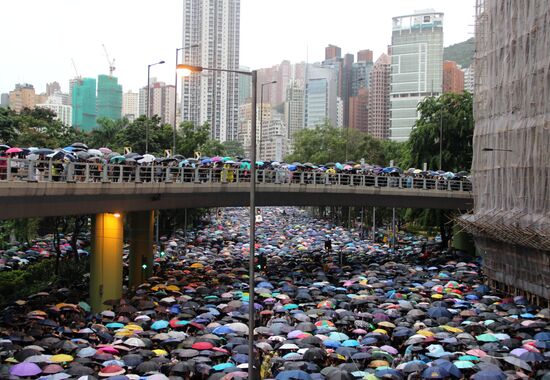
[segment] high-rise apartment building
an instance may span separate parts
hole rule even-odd
[[[54,81],[54,82],[46,84],[46,95],[50,96],[56,93],[61,92],[61,88],[60,84],[56,81]]]
[[[271,118],[268,123],[265,124],[265,130],[262,139],[261,160],[277,161],[281,162],[288,153],[289,142],[286,133],[286,127],[280,118]]]
[[[251,75],[239,74],[239,106],[248,102],[250,102],[251,93],[252,93]],[[239,71],[250,72],[250,67],[240,66]]]
[[[155,115],[159,116],[162,123],[173,123],[174,117],[174,105],[175,85],[167,85],[163,82],[158,82],[153,78],[149,87],[150,92],[149,109],[149,116],[151,117]],[[140,91],[140,104],[141,102],[141,94],[143,93],[145,99],[144,101],[143,108],[146,115],[147,93],[147,86]]]
[[[139,117],[139,93],[132,92],[132,90],[127,91],[129,92],[123,93],[122,104],[122,117],[126,117],[130,122],[134,121],[135,119]]]
[[[330,44],[325,48],[325,60],[338,59],[342,58],[341,57],[341,48],[337,46]]]
[[[349,118],[349,128],[355,129],[359,130],[363,132],[367,132],[368,128],[368,108],[369,92],[367,88],[359,88],[357,96],[350,97]]]
[[[473,94],[474,92],[474,67],[475,66],[471,65],[469,67],[463,70],[464,74],[464,90],[469,92]]]
[[[382,54],[376,61],[370,74],[370,83],[368,105],[368,133],[377,138],[386,140],[389,136],[390,116],[389,112],[390,108],[390,81],[391,59],[387,54]]]
[[[96,100],[96,78],[83,78],[75,81],[72,90],[72,123],[73,127],[84,131],[89,131],[93,129],[97,126],[96,119],[97,115]]]
[[[183,30],[182,47],[198,43],[199,48],[189,49],[184,49],[182,62],[207,68],[234,70],[239,70],[240,18],[240,0],[183,0]],[[208,122],[211,126],[212,132],[212,137],[220,141],[233,140],[237,139],[238,125],[238,107],[239,98],[238,75],[234,73],[205,70],[200,74],[194,74],[183,79],[181,104],[183,120],[189,120],[198,125]]]
[[[50,96],[47,102],[40,104],[36,104],[36,108],[45,108],[53,111],[56,115],[55,119],[59,120],[65,125],[72,126],[72,107],[59,102],[54,98]]]
[[[368,49],[364,49],[357,52],[357,62],[373,62],[373,54],[372,50]]]
[[[299,81],[292,81],[287,88],[284,112],[284,122],[287,128],[287,136],[290,141],[290,147],[292,147],[295,133],[304,127],[304,107],[305,95],[303,87],[303,82]]]
[[[446,60],[443,64],[443,83],[442,85],[443,89],[443,93],[462,93],[464,90],[464,73],[456,62]]]
[[[0,96],[0,106],[1,108],[5,108],[9,107],[9,94],[7,93],[2,93]]]
[[[442,90],[443,44],[443,14],[432,10],[418,11],[413,14],[393,18],[392,42],[391,47],[392,61],[391,72],[390,107],[390,139],[397,141],[406,141],[418,117],[417,106],[425,97],[439,95]]]
[[[121,118],[122,110],[122,86],[118,82],[118,78],[108,75],[98,75],[97,100],[97,117],[105,117],[113,120],[117,120]]]
[[[29,108],[31,109],[35,107],[36,101],[35,96],[36,96],[34,87],[30,84],[16,84],[15,89],[9,93],[9,104],[11,109],[17,112],[21,112],[25,108]]]
[[[327,122],[336,128],[338,125],[337,103],[338,83],[338,67],[334,66],[327,66],[325,62],[323,65],[315,64],[308,65],[307,72],[307,78],[305,92],[305,122],[304,124],[306,128],[314,128]]]

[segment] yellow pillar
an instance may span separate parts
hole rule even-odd
[[[123,217],[119,214],[105,213],[95,215],[92,225],[92,252],[90,266],[90,304],[94,312],[98,312],[109,307],[103,304],[104,301],[112,299],[118,299],[122,297],[123,263]]]
[[[154,211],[145,211],[133,212],[129,215],[130,221],[130,243],[129,266],[129,289],[135,288],[146,281],[153,274],[153,243],[154,237],[153,233],[154,227]]]

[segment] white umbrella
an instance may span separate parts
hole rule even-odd
[[[150,163],[154,161],[155,161],[155,157],[153,155],[149,154],[145,154],[142,156],[144,157],[139,160],[138,159],[138,163]]]
[[[88,153],[93,156],[97,156],[102,157],[104,153],[101,151],[97,149],[88,149]]]

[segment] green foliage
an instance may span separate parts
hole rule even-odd
[[[10,143],[15,140],[18,134],[18,121],[15,116],[17,115],[14,111],[8,108],[0,108],[0,143]]]
[[[99,148],[108,146],[117,151],[121,151],[123,147],[121,139],[123,135],[123,130],[129,125],[128,119],[124,118],[119,120],[114,120],[107,118],[98,118],[97,120],[98,128],[94,129],[90,134],[89,142],[90,146]]]
[[[177,150],[178,153],[186,157],[193,157],[195,153],[201,149],[210,139],[210,126],[206,123],[199,127],[195,127],[192,122],[185,122],[180,124],[178,131]]]
[[[54,119],[56,115],[53,111],[43,108],[39,108],[31,109],[25,108],[18,114],[14,112],[3,113],[1,122],[6,125],[14,127],[17,132],[16,136],[6,136],[10,139],[5,141],[13,146],[22,146],[51,147],[53,148],[66,146],[78,140],[83,134],[71,127],[65,125],[59,121]]]
[[[0,221],[0,248],[7,249],[9,245],[8,243],[12,234],[18,242],[31,242],[38,234],[38,229],[41,218],[27,218],[25,219],[12,219]]]
[[[329,162],[340,162],[353,161],[358,162],[363,159],[370,164],[375,164],[387,166],[392,159],[395,165],[405,162],[407,159],[406,144],[401,143],[379,140],[366,133],[352,129],[338,129],[327,124],[311,129],[302,129],[295,134],[294,153],[285,158],[289,162],[297,161],[300,162],[310,162],[318,164],[323,164]]]
[[[444,60],[450,60],[456,62],[464,68],[469,67],[472,63],[474,55],[475,46],[475,42],[473,37],[467,40],[444,48]]]
[[[241,142],[236,140],[228,140],[222,143],[224,151],[223,154],[225,156],[235,157],[238,156],[244,156],[244,149]]]
[[[85,275],[89,270],[89,265],[88,260],[82,260],[77,263],[65,259],[61,263],[59,274],[55,276],[55,260],[51,259],[46,259],[20,270],[6,271],[0,272],[0,308],[11,302],[27,297],[32,294],[48,289],[54,285],[72,287],[83,279]]]
[[[459,94],[447,93],[437,97],[428,97],[417,106],[420,116],[413,129],[409,139],[410,165],[416,167],[422,167],[423,162],[427,162],[429,168],[439,168],[440,136],[440,127],[442,131],[442,169],[452,171],[470,170],[472,160],[472,142],[474,125],[473,114],[473,99],[471,94],[467,92]]]

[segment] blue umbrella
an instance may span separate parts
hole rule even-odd
[[[550,332],[544,331],[542,332],[540,332],[534,335],[534,339],[536,340],[543,341],[550,341]]]
[[[157,320],[159,321],[155,321],[151,326],[151,329],[156,330],[160,330],[168,327],[169,326],[169,322],[165,320]]]
[[[489,370],[485,370],[478,372],[471,377],[472,380],[504,380],[507,378],[505,374],[501,371],[491,369]]]
[[[449,372],[445,370],[445,368],[437,366],[433,366],[425,369],[422,373],[422,378],[425,379],[443,379],[451,375]]]
[[[403,375],[398,371],[394,369],[386,367],[382,367],[384,368],[378,368],[375,372],[375,376],[379,378],[383,378],[394,379],[400,380],[403,379]]]
[[[290,370],[286,371],[282,371],[276,376],[276,380],[313,380],[311,376],[311,375],[304,371],[300,370]]]
[[[104,326],[110,329],[116,329],[123,328],[125,325],[121,323],[117,322],[112,322],[107,324]]]
[[[216,371],[222,371],[228,368],[236,367],[234,363],[219,363],[221,364],[214,365],[212,368]]]

